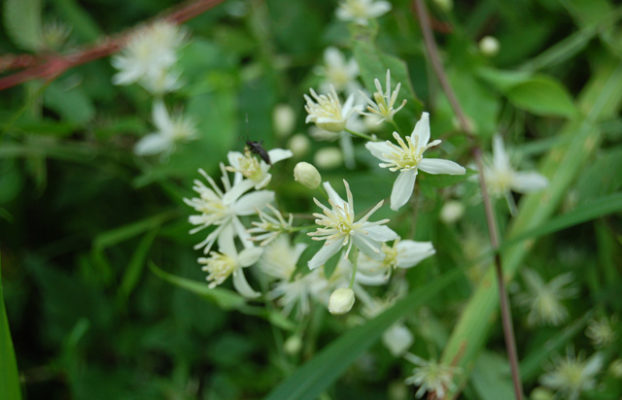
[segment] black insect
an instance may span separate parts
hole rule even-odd
[[[262,146],[262,142],[248,140],[247,139],[246,144],[250,150],[252,152],[256,154],[264,160],[267,164],[271,165],[271,161],[268,153]]]

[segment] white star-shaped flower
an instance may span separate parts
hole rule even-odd
[[[324,214],[316,213],[312,214],[316,217],[315,223],[320,226],[315,231],[308,234],[315,240],[325,240],[324,246],[309,260],[308,265],[310,269],[314,269],[324,264],[345,246],[346,250],[343,257],[347,258],[353,245],[371,257],[381,257],[380,248],[382,242],[397,239],[398,235],[385,225],[390,220],[386,219],[373,222],[368,221],[369,217],[384,204],[382,200],[361,218],[355,222],[353,197],[348,184],[344,179],[347,196],[347,202],[340,197],[328,182],[324,182],[324,187],[328,195],[331,208],[325,206],[314,197],[314,201],[322,210]]]
[[[492,163],[485,166],[484,172],[489,191],[494,195],[499,196],[505,196],[511,191],[522,193],[526,193],[544,189],[548,184],[548,179],[535,171],[523,172],[519,172],[512,168],[509,157],[504,147],[503,140],[499,135],[493,136],[493,156]]]
[[[233,276],[233,284],[236,290],[243,296],[249,298],[254,298],[260,295],[250,287],[243,272],[243,268],[253,265],[258,261],[262,253],[262,249],[257,247],[248,247],[238,253],[234,241],[233,226],[227,225],[222,231],[218,238],[218,245],[219,251],[212,251],[209,257],[202,257],[198,259],[199,263],[205,265],[201,268],[208,273],[207,279],[210,283],[208,287],[213,288],[219,285],[226,280],[229,276]]]
[[[376,18],[391,10],[391,4],[387,1],[361,0],[342,0],[336,12],[338,18],[345,21],[352,21],[360,25],[368,25],[368,20]]]
[[[368,277],[372,279],[378,276],[384,277],[384,281],[388,280],[392,271],[396,268],[410,268],[416,265],[423,260],[435,254],[435,250],[431,242],[421,242],[410,240],[397,240],[390,246],[382,242],[381,250],[383,257],[380,259],[369,257],[363,254],[359,256],[358,263],[359,268],[357,275],[360,273],[363,277]]]
[[[305,109],[308,114],[305,123],[313,122],[319,128],[333,132],[339,132],[343,131],[350,116],[358,108],[354,106],[354,98],[351,94],[342,107],[342,105],[336,92],[334,86],[330,85],[330,89],[327,94],[318,95],[313,89],[310,89],[311,97],[305,94],[304,97],[306,101]]]
[[[332,84],[335,88],[339,92],[345,91],[348,94],[356,94],[361,87],[357,80],[359,73],[359,67],[357,63],[353,58],[347,61],[344,55],[336,47],[328,47],[324,52],[324,65],[315,70],[326,79],[322,84],[321,89],[324,91],[329,91]]]
[[[258,159],[247,147],[244,153],[233,151],[229,152],[227,156],[230,165],[227,170],[240,174],[245,178],[251,180],[254,184],[255,189],[260,189],[265,187],[271,181],[271,175],[268,171],[271,165],[288,158],[292,157],[293,153],[289,150],[282,149],[278,148],[267,151],[271,164],[266,163],[263,159]]]
[[[413,192],[416,178],[419,170],[432,174],[440,174],[461,175],[467,171],[462,166],[452,161],[441,159],[423,157],[424,151],[440,144],[441,140],[430,141],[429,113],[424,112],[421,118],[416,124],[412,134],[404,139],[396,132],[392,133],[399,146],[389,141],[379,142],[367,142],[366,147],[374,156],[382,161],[379,166],[388,169],[393,172],[400,172],[393,186],[390,200],[392,209],[397,210],[409,200]]]
[[[239,220],[240,216],[252,215],[263,209],[266,205],[274,200],[274,192],[265,190],[244,194],[255,185],[251,180],[236,180],[233,185],[224,166],[221,162],[220,167],[223,175],[221,179],[224,186],[224,191],[219,188],[211,177],[199,168],[199,173],[208,181],[209,187],[199,180],[195,180],[193,188],[200,196],[190,199],[184,199],[185,203],[196,210],[200,214],[189,216],[189,222],[196,226],[189,232],[193,234],[211,226],[217,226],[204,240],[196,245],[195,249],[204,248],[204,253],[207,254],[222,231],[231,226],[234,232],[240,239],[245,247],[251,247],[252,243],[249,233]]]
[[[391,122],[395,114],[404,107],[407,101],[404,99],[399,107],[395,108],[394,109],[401,86],[399,82],[391,93],[390,70],[387,68],[386,77],[386,91],[384,91],[377,77],[374,81],[376,88],[376,92],[373,93],[373,100],[363,93],[368,104],[367,109],[370,112],[362,112],[362,114],[367,115],[378,116],[378,123],[385,121]]]
[[[135,144],[134,152],[138,155],[151,155],[161,153],[165,155],[170,154],[174,149],[176,142],[192,140],[196,138],[196,127],[193,121],[179,113],[171,117],[162,101],[156,101],[153,107],[152,114],[153,122],[158,130],[145,136]]]
[[[178,76],[170,70],[176,62],[178,57],[176,51],[184,41],[185,33],[176,25],[163,21],[159,21],[137,31],[129,38],[120,54],[112,58],[112,65],[120,71],[113,77],[113,83],[119,85],[127,85],[137,82],[153,93],[161,93],[173,90],[179,87],[177,80]]]

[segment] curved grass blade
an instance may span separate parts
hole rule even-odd
[[[289,331],[294,331],[296,326],[282,314],[275,310],[267,310],[263,308],[248,305],[245,298],[230,290],[219,288],[209,288],[208,284],[180,277],[166,272],[161,269],[151,262],[149,268],[155,275],[172,284],[197,295],[205,299],[215,303],[224,310],[235,310],[248,315],[251,315],[266,319],[274,325]]]
[[[310,400],[315,399],[337,380],[346,369],[353,362],[380,337],[386,329],[416,307],[427,302],[463,274],[461,270],[454,270],[436,279],[430,284],[416,290],[377,317],[341,336],[313,358],[298,369],[267,396],[265,400]]]
[[[13,399],[17,400],[21,399],[21,395],[19,381],[17,365],[13,346],[6,313],[4,303],[1,276],[1,264],[0,267],[0,399]]]

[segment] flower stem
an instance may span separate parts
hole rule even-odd
[[[484,201],[485,212],[491,245],[496,253],[494,259],[495,269],[499,293],[503,329],[506,349],[510,365],[515,396],[516,400],[522,400],[523,396],[518,365],[518,360],[511,315],[507,293],[504,280],[501,257],[498,252],[499,244],[499,235],[483,171],[482,153],[475,136],[472,126],[469,122],[448,80],[441,61],[431,28],[428,14],[423,0],[413,0],[414,7],[420,24],[430,62],[437,77],[464,132],[472,144],[472,153],[477,165],[481,193]]]
[[[350,254],[350,259],[353,267],[352,268],[352,274],[349,285],[349,288],[353,288],[355,282],[355,278],[357,271],[358,261],[357,263],[358,257],[358,248],[354,247],[353,247]]]
[[[359,132],[353,131],[347,128],[344,129],[344,130],[354,136],[356,136],[364,139],[370,141],[375,141],[378,140],[370,136]]]

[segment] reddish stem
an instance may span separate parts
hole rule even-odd
[[[53,55],[41,64],[30,66],[22,71],[0,78],[0,91],[28,81],[41,78],[50,80],[54,79],[70,68],[110,55],[120,50],[129,36],[135,29],[131,29],[118,35],[105,38],[95,45],[67,55]],[[178,24],[182,23],[197,16],[223,2],[225,0],[197,0],[181,6],[159,18]],[[36,57],[19,55],[8,59],[6,69],[19,67],[20,62],[28,66],[38,61]],[[25,57],[21,62],[20,57]]]

